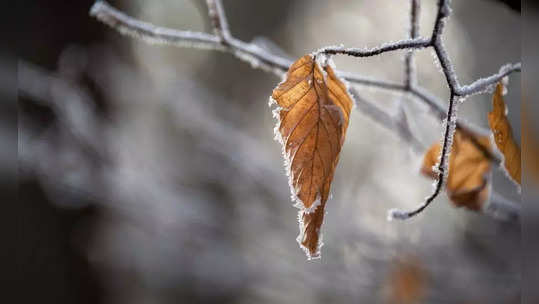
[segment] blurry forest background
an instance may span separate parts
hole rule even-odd
[[[19,203],[25,219],[14,238],[26,240],[18,255],[17,278],[27,289],[20,298],[47,303],[427,303],[476,304],[519,303],[521,279],[520,227],[451,206],[443,194],[424,214],[406,222],[386,222],[386,211],[393,207],[412,208],[430,193],[432,181],[418,175],[422,158],[392,132],[355,109],[333,183],[323,230],[322,260],[307,261],[295,240],[298,233],[296,209],[292,207],[279,144],[273,140],[274,121],[267,103],[272,90],[280,79],[241,62],[229,54],[204,50],[154,46],[120,35],[87,15],[93,1],[21,2],[29,22],[22,24],[19,57]],[[331,1],[283,0],[261,1],[224,1],[232,32],[239,38],[271,48],[278,46],[293,59],[326,45],[371,46],[407,37],[409,25],[409,1]],[[520,61],[520,13],[499,2],[488,0],[455,0],[444,40],[462,84],[495,72],[503,63]],[[211,31],[205,1],[173,0],[151,1],[109,1],[128,14],[158,25],[187,30]],[[363,95],[391,114],[403,105],[414,132],[427,146],[439,140],[442,128],[424,106],[409,97],[358,87]],[[337,68],[372,77],[402,82],[404,73],[402,51],[366,59],[335,57]],[[416,52],[419,83],[447,101],[448,93],[430,50]],[[487,128],[486,112],[492,107],[489,94],[473,96],[459,108],[461,117]],[[511,75],[506,100],[515,135],[520,139],[520,74]],[[421,34],[428,37],[434,21],[435,0],[421,0]],[[493,173],[493,188],[507,198],[518,201],[518,193],[497,168]]]

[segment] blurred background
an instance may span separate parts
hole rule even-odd
[[[19,299],[49,303],[438,303],[464,304],[520,303],[521,267],[520,226],[451,206],[444,193],[424,214],[405,222],[386,222],[386,211],[391,208],[413,208],[431,192],[431,181],[418,174],[422,158],[390,130],[355,109],[336,173],[323,229],[322,260],[308,261],[295,240],[298,233],[297,210],[292,205],[278,142],[273,141],[273,118],[266,102],[280,78],[253,68],[227,53],[197,49],[154,46],[121,35],[87,15],[93,1],[20,1],[28,21],[19,27],[25,39],[18,41],[18,150],[19,224],[12,240],[19,245],[13,276],[25,287]],[[265,1],[223,1],[233,35],[295,59],[326,45],[343,44],[348,47],[370,47],[407,37],[409,26],[409,1],[331,1],[283,0]],[[455,0],[444,40],[462,84],[493,73],[504,63],[521,61],[520,8],[491,0]],[[124,1],[109,1],[114,6],[142,20],[177,29],[211,32],[205,0]],[[442,127],[425,106],[406,96],[358,86],[361,95],[392,115],[403,109],[413,131],[426,147],[439,140]],[[376,78],[402,82],[404,71],[402,51],[373,58],[334,58],[338,69]],[[419,83],[444,100],[448,97],[445,81],[429,50],[416,52]],[[492,98],[487,94],[470,97],[460,108],[460,116],[485,128]],[[519,73],[511,75],[506,100],[515,134],[520,140],[521,79]],[[425,0],[421,2],[421,35],[430,36],[436,10],[436,0]],[[493,190],[517,202],[520,195],[497,168],[493,172]]]

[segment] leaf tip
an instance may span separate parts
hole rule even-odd
[[[315,235],[310,234],[306,227],[304,218],[305,214],[303,209],[298,212],[298,218],[299,228],[300,232],[296,239],[299,246],[304,252],[308,260],[321,259],[321,249],[324,244],[322,240],[323,236],[321,232],[319,227],[315,231]],[[311,215],[310,213],[306,215]]]

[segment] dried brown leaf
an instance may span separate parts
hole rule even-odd
[[[453,204],[457,207],[465,207],[475,211],[479,211],[488,197],[489,191],[487,175],[490,170],[491,166],[489,158],[485,155],[485,151],[490,151],[490,143],[488,137],[483,137],[475,138],[476,143],[468,136],[457,130],[454,137],[453,147],[449,161],[449,172],[446,187],[446,191]],[[438,142],[429,148],[424,157],[421,172],[427,176],[435,179],[437,175],[433,168],[439,161],[439,156],[441,147]],[[476,144],[482,145],[483,149],[479,149]]]
[[[507,118],[507,112],[505,103],[503,99],[503,85],[499,83],[493,96],[493,110],[488,113],[488,119],[489,125],[493,133],[496,145],[504,157],[504,166],[508,174],[516,183],[521,184],[521,151],[514,138],[512,133],[512,129]]]
[[[397,261],[393,269],[389,274],[387,285],[389,293],[388,294],[388,303],[403,304],[409,304],[418,303],[422,300],[426,293],[427,277],[426,273],[421,264],[416,258],[411,257],[407,257],[404,259]]]
[[[320,229],[323,221],[325,204],[328,199],[334,172],[344,140],[349,121],[350,113],[353,103],[345,85],[336,75],[331,66],[321,67],[311,55],[305,55],[298,60],[290,67],[285,80],[274,89],[271,99],[279,105],[274,113],[278,120],[275,132],[283,147],[283,153],[293,199],[300,210],[299,216],[300,226],[300,234],[298,238],[298,242],[309,258],[319,257],[319,250],[322,244],[320,234]]]
[[[532,127],[528,117],[528,107],[526,102],[523,102],[521,115],[522,119],[522,145],[523,149],[522,154],[524,158],[525,167],[525,171],[526,177],[529,177],[531,182],[535,184],[539,184],[539,142],[537,134]]]

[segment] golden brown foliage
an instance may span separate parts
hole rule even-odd
[[[496,145],[504,157],[504,166],[507,172],[512,179],[519,184],[521,184],[521,152],[519,147],[514,140],[511,127],[506,115],[506,106],[502,96],[503,94],[503,85],[499,82],[493,97],[493,110],[488,113],[488,119],[489,125],[493,133]]]
[[[487,175],[491,167],[490,161],[485,152],[490,150],[490,143],[488,137],[475,138],[476,143],[482,146],[484,150],[479,149],[469,136],[457,130],[454,137],[454,142],[449,161],[449,173],[447,179],[446,191],[453,204],[458,207],[464,207],[476,211],[480,210],[482,206],[488,197],[489,191]],[[424,157],[421,172],[427,176],[435,179],[437,175],[433,170],[433,166],[437,164],[441,148],[438,142],[429,148]]]
[[[350,113],[353,103],[345,85],[336,75],[333,69],[329,66],[322,67],[315,61],[311,55],[305,55],[295,62],[289,69],[285,80],[274,89],[272,97],[279,106],[274,113],[280,119],[275,131],[283,146],[283,152],[293,198],[301,210],[299,215],[300,225],[300,234],[298,241],[309,257],[318,257],[321,244],[319,233],[323,221],[325,204],[329,196],[331,184],[348,125]]]

